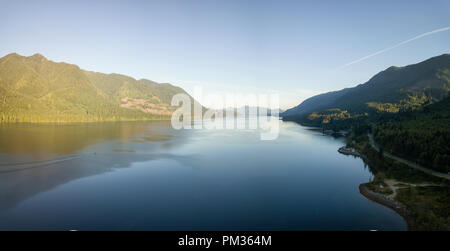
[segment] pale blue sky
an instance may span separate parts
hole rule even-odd
[[[63,61],[79,65],[83,69],[107,73],[122,73],[138,79],[145,78],[160,82],[170,82],[192,92],[195,85],[202,85],[205,92],[280,93],[282,108],[288,108],[317,93],[350,87],[364,82],[378,72],[392,65],[403,66],[445,53],[450,53],[450,30],[442,31],[413,41],[344,68],[340,66],[427,32],[450,26],[450,1],[257,1],[233,0],[213,1],[99,1],[8,1],[0,0],[0,57],[13,52],[28,56],[38,52],[54,61]]]

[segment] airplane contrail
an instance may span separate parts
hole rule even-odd
[[[405,44],[413,41],[423,37],[431,35],[437,33],[445,31],[450,30],[450,26],[448,27],[447,27],[439,29],[424,33],[407,40],[401,42],[392,46],[376,52],[356,60],[352,61],[341,66],[336,69],[342,69],[349,66],[367,59],[377,55],[393,49]]]

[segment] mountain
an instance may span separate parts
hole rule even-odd
[[[254,106],[250,106],[246,105],[247,106],[239,107],[236,110],[238,114],[240,111],[245,113],[245,115],[245,116],[249,116],[250,115],[250,111],[255,112],[257,113],[251,115],[258,116],[272,116],[273,113],[274,117],[276,112],[276,116],[280,116],[278,115],[283,111],[280,109],[273,109],[265,107]],[[240,115],[244,115],[244,114],[240,114]]]
[[[347,88],[342,90],[317,95],[307,99],[297,106],[293,108],[287,110],[280,115],[287,116],[307,114],[323,109],[333,104],[337,100],[349,91],[352,88]]]
[[[106,74],[82,70],[76,65],[64,63],[58,63],[48,60],[40,54],[26,57],[13,53],[0,59],[0,122],[84,122],[103,121],[167,119],[176,108],[170,105],[172,96],[179,93],[187,94],[183,89],[169,84],[161,84],[145,79],[138,80],[124,75],[116,74]],[[196,101],[191,97],[192,103]]]
[[[409,65],[404,67],[397,67],[393,66],[377,74],[365,83],[352,88],[348,88],[338,91],[318,95],[306,100],[299,105],[286,111],[280,115],[287,119],[304,119],[315,112],[316,117],[323,115],[321,113],[333,110],[339,113],[356,114],[363,114],[373,112],[389,112],[393,113],[409,109],[415,109],[423,105],[441,100],[447,96],[450,90],[450,54],[443,54],[443,55],[431,58],[418,64]]]

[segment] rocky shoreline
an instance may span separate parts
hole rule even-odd
[[[410,212],[405,205],[389,197],[382,194],[371,191],[366,185],[368,183],[364,183],[359,185],[359,189],[360,193],[368,199],[373,201],[390,208],[397,212],[399,215],[403,217],[406,222],[408,226],[408,230],[413,230],[413,217],[412,217]]]
[[[408,226],[408,230],[413,230],[413,218],[410,213],[406,206],[392,198],[379,193],[377,193],[369,189],[366,185],[368,183],[364,183],[359,185],[359,190],[362,195],[368,199],[387,207],[391,208],[401,216],[406,222]],[[344,146],[340,148],[339,147],[338,152],[345,155],[350,155],[361,158],[367,161],[367,158],[355,149]]]
[[[352,155],[354,156],[363,158],[363,157],[358,151],[353,148],[349,148],[345,146],[344,146],[338,149],[338,151],[339,153],[347,155]]]

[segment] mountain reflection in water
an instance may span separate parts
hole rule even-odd
[[[293,123],[280,121],[280,135],[275,141],[260,141],[260,131],[244,130],[173,130],[168,121],[159,122],[130,122],[53,125],[10,124],[0,126],[0,229],[37,230],[65,230],[69,229],[90,230],[367,230],[371,229],[406,230],[406,225],[402,218],[393,211],[366,199],[359,193],[358,185],[368,181],[373,175],[360,159],[338,154],[337,149],[345,143],[342,139],[330,137]]]

